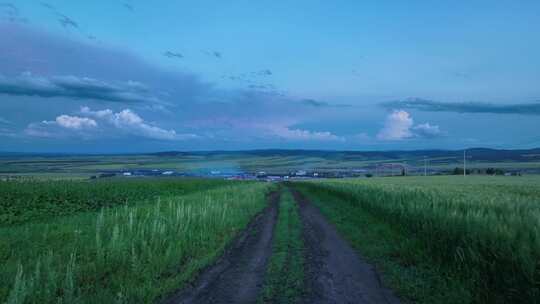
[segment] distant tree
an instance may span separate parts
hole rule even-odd
[[[406,172],[405,168],[402,168],[401,170],[401,174],[402,176],[406,176]]]
[[[365,177],[369,178],[373,177],[373,174],[369,173],[368,173],[364,175],[366,176]]]
[[[486,174],[489,175],[504,175],[505,173],[505,171],[501,169],[497,168],[489,168],[487,169],[486,170]]]
[[[463,168],[457,167],[456,166],[452,172],[453,175],[463,175]],[[466,172],[467,175],[470,175],[473,171],[469,169],[467,169]]]

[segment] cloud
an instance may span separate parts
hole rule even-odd
[[[256,141],[260,140],[266,142],[284,141],[293,142],[315,142],[338,141],[345,141],[344,138],[327,131],[313,131],[295,127],[295,121],[288,118],[270,118],[260,117],[260,119],[245,117],[235,117],[223,116],[191,122],[191,128],[200,129],[211,135],[210,138],[226,138],[230,141]]]
[[[24,23],[28,22],[29,21],[25,18],[21,17],[20,12],[20,11],[16,5],[12,3],[0,3],[0,21],[4,21],[4,20],[17,23],[17,22]]]
[[[32,137],[51,138],[81,137],[85,140],[93,136],[87,131],[98,128],[98,123],[94,120],[89,118],[76,116],[64,115],[60,115],[53,121],[44,120],[43,122],[29,124],[24,131],[25,134]]]
[[[166,51],[163,55],[169,58],[176,58],[180,59],[184,58],[183,54],[182,54],[178,52]]]
[[[291,96],[273,90],[273,86],[260,81],[249,83],[255,85],[252,90],[233,88],[227,89],[202,81],[198,75],[180,70],[165,70],[149,63],[127,51],[53,35],[27,26],[14,25],[6,26],[0,24],[0,36],[8,37],[5,44],[0,42],[0,52],[9,56],[0,57],[0,70],[4,76],[0,77],[0,94],[14,96],[4,102],[4,108],[13,112],[24,111],[25,115],[16,117],[19,130],[26,128],[28,134],[76,138],[82,134],[90,139],[106,138],[112,143],[120,137],[131,141],[133,137],[167,140],[195,139],[209,147],[220,147],[215,142],[226,137],[232,142],[245,142],[251,144],[264,144],[301,141],[332,141],[343,140],[340,136],[321,128],[322,121],[329,115],[324,109],[333,105],[319,101],[301,103],[304,98]],[[98,126],[93,128],[69,129],[59,126],[54,118],[61,114],[94,120]],[[256,75],[246,75],[260,80],[269,78],[273,71],[258,69]],[[73,109],[84,105],[93,108],[74,113]],[[56,123],[47,125],[42,122],[43,117]],[[113,102],[131,104],[116,106]],[[314,131],[305,123],[314,125]],[[103,102],[107,102],[107,107],[102,106]],[[215,139],[206,136],[213,135]]]
[[[218,59],[221,59],[222,57],[222,53],[218,51],[210,50],[202,50],[203,53],[209,56],[214,57]]]
[[[388,116],[386,120],[385,124],[382,130],[376,135],[379,140],[400,140],[412,137],[411,127],[413,126],[413,120],[409,113],[401,110],[399,111],[395,111]]]
[[[0,37],[4,38],[0,44],[0,63],[0,71],[7,79],[12,80],[21,77],[21,73],[28,71],[33,75],[38,75],[43,78],[51,80],[57,76],[68,75],[81,79],[86,78],[92,79],[113,87],[118,87],[120,96],[112,95],[112,99],[125,99],[144,102],[158,97],[166,101],[184,103],[193,102],[202,98],[201,96],[209,93],[215,88],[213,84],[201,81],[197,74],[180,70],[165,70],[144,60],[132,52],[126,49],[113,47],[104,43],[98,44],[40,30],[34,27],[11,23],[0,23]],[[152,89],[153,93],[133,91],[127,84],[127,80],[135,80]],[[120,93],[125,92],[135,96],[124,96]],[[110,99],[110,94],[103,97]]]
[[[273,72],[271,70],[267,69],[263,70],[262,70],[258,72],[256,72],[256,75],[261,76],[269,76],[273,75]]]
[[[49,3],[45,2],[40,2],[40,5],[45,8],[49,10],[55,10],[55,7]]]
[[[433,112],[445,112],[468,113],[481,113],[504,114],[538,115],[540,115],[540,102],[532,103],[508,104],[500,104],[477,102],[441,102],[417,98],[400,101],[394,101],[383,103],[382,106],[389,108],[395,108],[410,109]]]
[[[103,120],[116,128],[130,134],[153,139],[166,140],[175,140],[195,138],[198,136],[192,134],[177,134],[175,130],[167,130],[157,127],[145,122],[143,118],[133,111],[128,108],[116,113],[109,109],[94,111],[87,107],[82,107],[80,112],[85,115],[94,117],[97,119]]]
[[[56,118],[55,123],[64,128],[78,130],[86,128],[92,128],[97,127],[97,124],[95,120],[89,118],[83,117],[65,115],[61,115]]]
[[[408,112],[401,110],[395,110],[387,116],[384,126],[377,135],[377,139],[385,141],[394,141],[408,139],[416,137],[419,138],[433,138],[442,135],[439,126],[425,123],[414,126],[414,120]]]
[[[191,134],[179,134],[174,130],[169,130],[163,129],[145,121],[142,117],[130,109],[126,109],[116,112],[109,109],[94,111],[87,107],[82,107],[78,116],[73,116],[64,114],[59,116],[53,121],[43,121],[39,123],[33,123],[29,124],[25,131],[27,135],[35,137],[60,138],[82,136],[86,139],[109,137],[114,137],[120,135],[130,135],[144,138],[167,141],[193,139],[198,138],[198,136]]]
[[[122,6],[128,10],[133,12],[135,10],[133,5],[132,5],[128,3],[123,3]]]
[[[69,17],[65,15],[58,13],[57,12],[58,17],[58,21],[62,27],[66,28],[73,27],[73,28],[78,29],[79,27],[78,23]]]
[[[13,124],[12,123],[12,122],[8,120],[1,117],[0,118],[0,124],[9,125]]]
[[[329,104],[328,102],[320,101],[312,99],[304,99],[300,101],[302,102],[301,103],[308,106],[317,107],[339,107],[337,108],[346,107],[351,107],[351,105],[345,104]]]
[[[0,94],[19,96],[36,96],[45,98],[58,97],[67,97],[81,99],[87,99],[103,101],[120,102],[159,102],[159,99],[149,95],[147,87],[138,82],[130,81],[125,82],[111,83],[87,77],[65,76],[46,77],[34,75],[28,71],[18,76],[12,78],[8,78],[0,75]]]
[[[413,131],[419,136],[428,138],[440,136],[442,133],[439,127],[440,126],[432,125],[428,124],[430,123],[423,123],[425,124],[420,124],[414,127],[413,126]]]
[[[270,84],[264,85],[266,84],[250,84],[252,85],[248,85],[249,90],[250,89],[257,90],[272,90],[276,88],[272,85]]]
[[[331,133],[326,131],[322,132],[317,132],[306,130],[300,129],[296,129],[284,126],[273,126],[271,125],[267,126],[263,126],[260,128],[269,130],[272,135],[282,139],[294,141],[344,141],[344,139]]]

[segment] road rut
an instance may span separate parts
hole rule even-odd
[[[344,240],[340,237],[336,230],[324,217],[317,208],[310,203],[302,194],[292,189],[293,195],[300,207],[300,214],[303,224],[306,252],[306,274],[308,289],[304,303],[346,303],[369,304],[375,303],[392,304],[400,303],[399,299],[388,289],[383,286],[373,266],[369,264]]]
[[[194,284],[163,302],[167,304],[188,303],[255,303],[263,286],[267,263],[272,252],[272,240],[274,227],[277,219],[277,206],[281,194],[277,192],[272,192],[269,196],[269,205],[262,214],[255,218],[246,230],[240,234],[233,244],[219,260],[216,264],[209,268],[201,274]]]

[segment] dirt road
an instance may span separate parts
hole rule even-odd
[[[215,265],[204,271],[194,285],[175,295],[163,302],[168,304],[185,303],[255,303],[263,284],[267,263],[272,252],[272,236],[277,217],[277,205],[279,201],[279,192],[269,194],[269,207],[253,221],[245,231],[235,240],[233,245]]]
[[[292,189],[293,196],[298,203],[303,227],[303,236],[305,240],[306,278],[306,293],[301,302],[306,303],[399,304],[399,300],[391,291],[382,285],[373,267],[367,263],[338,234],[336,230],[310,202],[298,192]],[[270,205],[265,211],[252,221],[248,228],[237,238],[217,263],[203,272],[194,284],[163,302],[168,304],[187,303],[256,303],[263,286],[266,269],[272,250],[272,237],[278,213],[279,192],[269,194]]]
[[[399,299],[389,290],[382,286],[378,276],[373,267],[364,261],[338,234],[335,228],[329,224],[317,208],[298,192],[293,190],[293,194],[300,207],[300,213],[304,228],[304,234],[306,249],[306,257],[307,265],[306,275],[309,292],[304,300],[305,303],[382,303],[395,304],[400,303]]]

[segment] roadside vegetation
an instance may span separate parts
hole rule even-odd
[[[352,245],[381,269],[385,280],[402,296],[417,303],[537,303],[540,298],[540,203],[540,179],[536,177],[434,177],[400,178],[396,177],[358,180],[323,181],[294,183],[295,187],[307,195],[336,226]]]
[[[294,303],[298,301],[304,292],[304,247],[302,235],[302,226],[298,211],[298,206],[294,200],[289,190],[284,190],[279,205],[279,211],[278,220],[274,232],[273,246],[272,253],[267,270],[264,287],[260,299],[259,303]]]
[[[87,182],[25,182],[17,184],[1,183],[2,213],[5,205],[10,207],[9,217],[15,225],[3,224],[0,233],[0,303],[146,303],[154,301],[161,296],[180,288],[200,270],[221,255],[226,245],[240,230],[245,228],[252,217],[265,207],[268,185],[260,183],[226,183],[222,181],[178,181],[162,179],[138,181],[97,183]],[[47,215],[33,216],[35,211],[23,212],[29,206],[34,207]],[[26,197],[34,200],[24,206]],[[69,212],[62,212],[63,207],[68,208]],[[41,209],[40,202],[48,206]],[[77,201],[82,206],[76,209]]]

